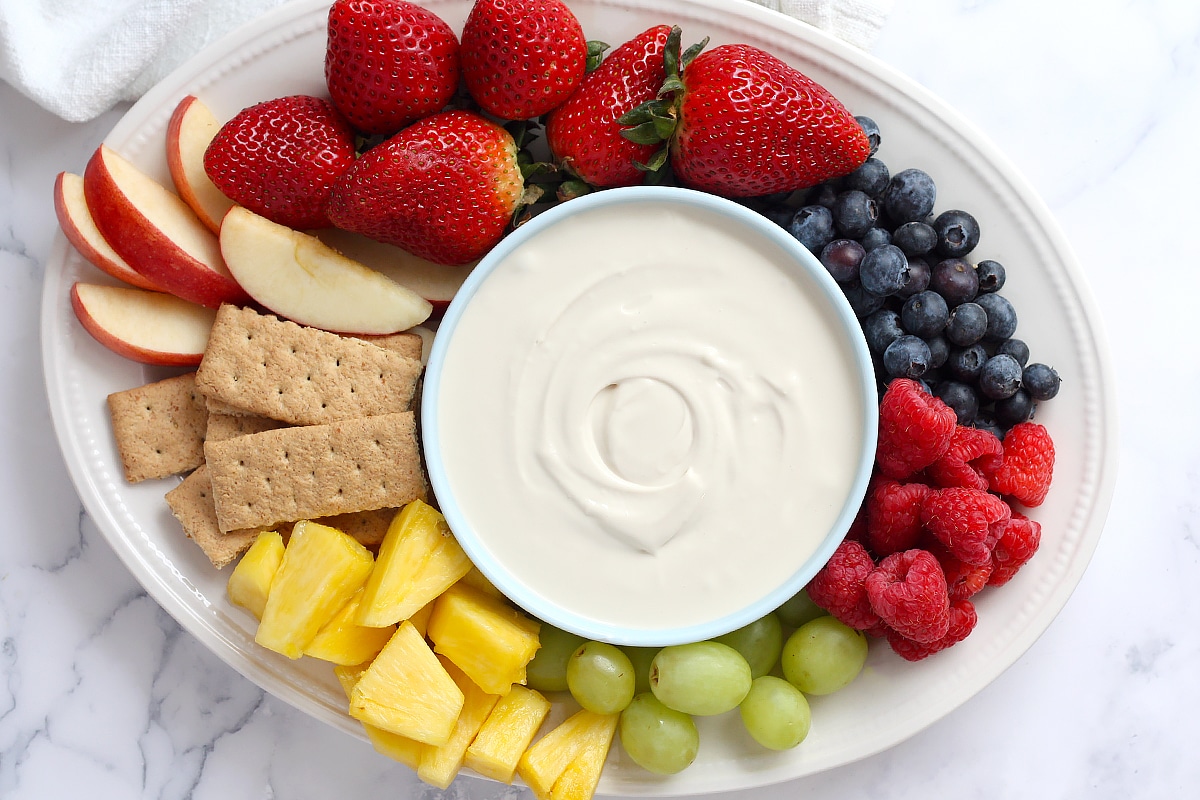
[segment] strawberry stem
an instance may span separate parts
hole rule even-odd
[[[590,73],[600,66],[603,57],[603,53],[611,47],[608,44],[597,40],[589,40],[586,44],[586,52],[585,71]]]

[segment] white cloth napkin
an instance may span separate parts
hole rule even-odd
[[[119,102],[135,99],[208,43],[287,0],[0,0],[0,78],[54,114],[74,123],[90,120]],[[872,44],[891,7],[893,0],[752,0],[758,4],[798,18],[864,49]]]

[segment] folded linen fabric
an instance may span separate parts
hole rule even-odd
[[[69,121],[80,122],[95,118],[118,102],[136,99],[193,54],[240,25],[285,2],[281,0],[0,0],[0,78],[51,112]],[[860,47],[869,48],[885,20],[893,0],[752,0],[758,4],[802,20]]]

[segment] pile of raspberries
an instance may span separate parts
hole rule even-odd
[[[1054,445],[1044,426],[1031,422],[1018,423],[1001,440],[988,431],[957,424],[956,412],[912,379],[892,380],[880,404],[879,435],[874,476],[858,518],[828,563],[805,587],[813,602],[850,627],[887,640],[894,651],[908,661],[918,661],[963,640],[976,626],[977,614],[971,598],[984,587],[1004,585],[1034,555],[1040,543],[1041,525],[1013,509],[1012,503],[1034,508],[1042,503],[1049,489],[1054,465]]]

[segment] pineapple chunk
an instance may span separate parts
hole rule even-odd
[[[410,617],[409,620],[421,635],[422,637],[426,637],[428,622],[433,609],[433,600],[424,606]]]
[[[371,553],[351,537],[333,528],[312,522],[302,521],[296,523],[273,581],[255,639],[256,643],[292,658],[299,658],[320,630],[365,582],[374,562]]]
[[[511,785],[520,759],[548,714],[551,706],[550,702],[538,692],[517,684],[499,700],[468,749],[464,761],[466,767],[485,777]]]
[[[362,725],[366,736],[376,751],[415,770],[418,768],[423,752],[431,746],[384,730],[365,722]],[[369,666],[369,662],[352,666],[340,665],[334,666],[334,671],[348,699],[359,679]]]
[[[428,636],[434,644],[434,651],[446,656],[486,692],[502,695],[507,693],[513,684],[525,682],[525,666],[533,657],[539,646],[538,631],[541,625],[501,601],[465,584],[458,583],[448,589],[436,600],[428,625]]]
[[[609,715],[613,726],[606,729],[602,726],[590,731],[586,743],[579,754],[574,758],[554,783],[550,793],[551,800],[591,800],[595,792],[610,749],[619,715]]]
[[[264,531],[258,535],[255,541],[238,562],[231,574],[227,586],[227,594],[231,602],[251,612],[257,619],[261,619],[271,584],[282,560],[285,549],[282,535],[276,531]]]
[[[615,731],[619,714],[601,715],[584,709],[565,720],[525,751],[518,764],[517,771],[539,800],[547,800],[553,796],[553,789],[572,764],[588,750],[593,750],[588,759],[579,769],[580,774],[569,778],[563,789],[580,784],[587,776],[586,768],[593,763],[599,750],[599,743],[603,742],[603,755],[600,759],[601,766]]]
[[[359,589],[351,598],[318,633],[304,651],[306,655],[341,665],[355,665],[369,660],[377,655],[396,630],[396,625],[376,629],[359,625],[355,622],[363,591]]]
[[[477,567],[472,566],[471,570],[461,578],[461,582],[480,590],[487,594],[501,599],[503,595]]]
[[[438,747],[426,747],[421,756],[417,774],[424,782],[442,789],[448,788],[462,767],[466,751],[484,722],[499,699],[497,695],[484,692],[460,670],[446,659],[441,658],[443,665],[462,691],[465,699],[463,708],[450,739],[447,743]]]
[[[367,582],[363,601],[359,610],[358,624],[373,627],[383,627],[408,618],[465,575],[472,567],[470,560],[457,542],[440,512],[419,499],[408,504],[395,516],[380,547],[377,562]]]
[[[350,716],[385,730],[426,744],[441,745],[449,741],[465,700],[464,695],[412,624],[406,620],[363,673],[351,692],[349,712]]]

